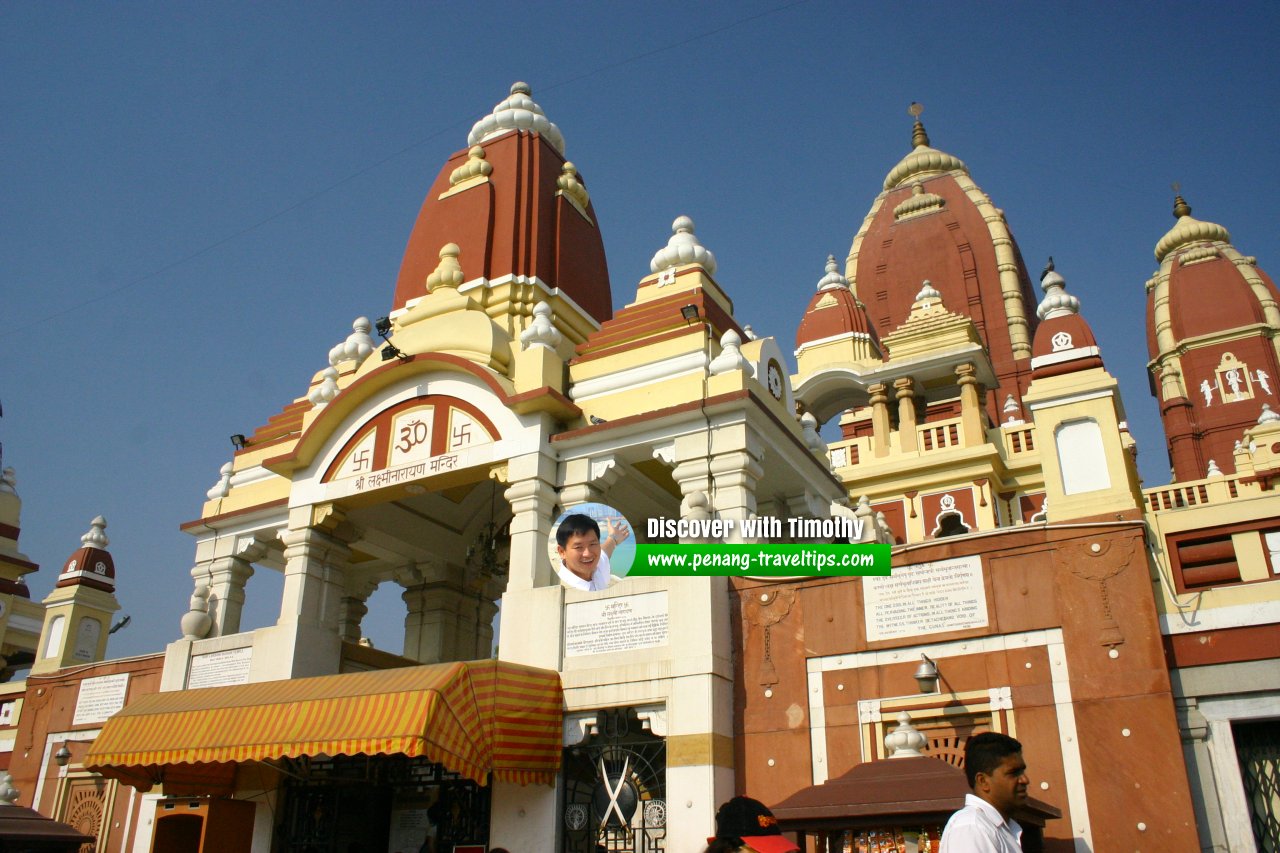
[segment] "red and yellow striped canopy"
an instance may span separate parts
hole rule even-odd
[[[307,756],[402,754],[412,757],[423,756],[483,785],[491,772],[496,780],[553,785],[560,765],[563,702],[559,676],[554,672],[491,660],[444,664],[152,694],[138,698],[106,722],[85,760],[86,767],[144,789],[165,777],[164,769],[180,765],[225,764]]]

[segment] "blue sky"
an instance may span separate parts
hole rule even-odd
[[[920,100],[933,145],[958,156],[1005,214],[1032,271],[1051,253],[1099,338],[1108,368],[1120,378],[1148,486],[1169,480],[1155,405],[1146,391],[1143,284],[1155,268],[1152,246],[1172,224],[1170,183],[1178,180],[1197,217],[1227,226],[1238,249],[1280,274],[1280,171],[1275,168],[1280,67],[1268,54],[1280,33],[1280,4],[1239,2],[1214,13],[1202,4],[864,4],[743,0],[735,3],[433,3],[4,4],[0,9],[0,150],[5,161],[0,199],[1,440],[24,502],[22,549],[44,568],[29,583],[41,598],[94,515],[105,514],[119,576],[118,597],[135,622],[111,640],[112,656],[158,650],[175,637],[188,597],[194,544],[177,526],[193,518],[231,451],[228,435],[248,432],[304,390],[355,317],[386,314],[405,243],[423,196],[447,155],[465,146],[466,130],[519,80],[529,81],[591,191],[608,250],[615,305],[626,303],[677,214],[692,215],[743,321],[792,349],[796,325],[831,252],[842,259],[885,174],[909,149],[908,103]],[[274,621],[278,587],[260,574],[250,582],[247,627]],[[399,632],[394,591],[380,590],[367,626],[384,649]]]

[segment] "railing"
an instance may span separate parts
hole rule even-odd
[[[1021,428],[1002,430],[1003,439],[1007,457],[1025,453],[1030,453],[1035,451],[1034,427],[1029,426]]]
[[[960,445],[960,421],[956,421],[927,424],[917,428],[918,446],[923,453]]]
[[[1238,476],[1217,477],[1142,490],[1149,509],[1154,512],[1174,510],[1225,502],[1239,497],[1241,490]]]

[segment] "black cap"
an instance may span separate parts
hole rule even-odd
[[[748,846],[761,853],[789,853],[801,849],[782,836],[777,820],[769,809],[757,800],[742,795],[731,799],[720,807],[716,816],[716,839],[739,839]]]

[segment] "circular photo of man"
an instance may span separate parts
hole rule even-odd
[[[584,591],[598,591],[606,589],[627,575],[634,559],[635,545],[630,526],[624,516],[615,508],[599,503],[589,503],[572,507],[556,518],[548,548],[552,564],[563,586]]]

